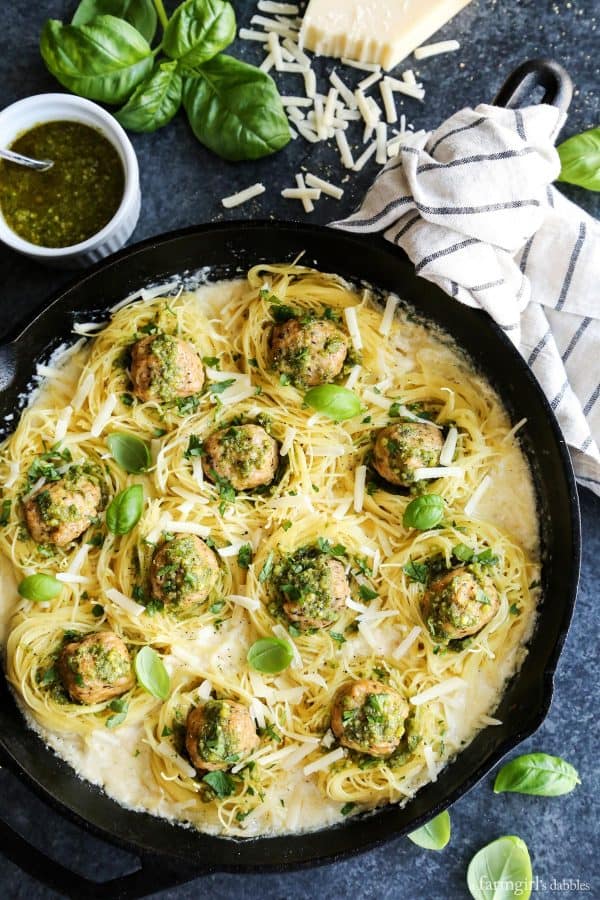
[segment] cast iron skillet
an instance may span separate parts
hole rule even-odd
[[[33,848],[4,822],[0,824],[1,851],[32,875],[71,897],[135,898],[178,884],[210,871],[252,871],[313,865],[363,850],[414,829],[444,809],[478,782],[505,754],[541,725],[552,699],[553,675],[574,607],[579,568],[580,540],[578,500],[568,452],[551,409],[528,368],[505,336],[486,315],[453,302],[432,284],[416,277],[412,266],[401,252],[383,240],[353,236],[324,228],[291,223],[242,222],[193,227],[138,244],[103,262],[58,295],[11,341],[0,346],[0,419],[19,408],[36,363],[72,335],[73,322],[103,317],[105,309],[138,287],[208,265],[213,279],[235,275],[260,261],[290,260],[303,250],[305,263],[398,293],[421,314],[440,324],[456,339],[499,392],[513,421],[528,417],[524,446],[535,479],[544,550],[543,595],[540,621],[521,672],[508,687],[497,714],[504,725],[485,729],[434,783],[423,788],[403,810],[393,805],[322,832],[233,842],[172,825],[163,820],[124,809],[93,786],[78,779],[70,767],[46,749],[41,739],[28,729],[3,679],[0,684],[0,760],[52,805],[79,824],[139,856],[140,868],[132,874],[99,885],[72,873]],[[499,95],[498,102],[513,106],[534,83],[545,87],[545,100],[566,109],[570,98],[570,80],[554,62],[530,61],[514,74]]]

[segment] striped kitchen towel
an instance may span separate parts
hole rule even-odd
[[[387,239],[405,249],[419,275],[439,285],[451,298],[489,313],[513,341],[528,362],[550,401],[569,445],[578,481],[600,495],[600,224],[552,187],[561,167],[554,143],[565,117],[555,108],[543,104],[514,111],[482,104],[456,113],[434,132],[404,136],[400,154],[388,162],[371,187],[358,211],[332,226],[356,233],[383,232]]]

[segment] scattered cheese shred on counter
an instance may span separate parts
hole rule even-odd
[[[224,198],[221,200],[223,206],[228,209],[238,206],[260,195],[266,191],[265,186],[259,182],[237,193]]]
[[[344,193],[344,189],[336,186],[308,172],[305,177],[305,182],[307,186],[318,189],[323,193],[338,200],[341,199]]]
[[[340,129],[335,129],[335,138],[339,150],[342,163],[345,168],[352,169],[354,168],[354,160],[346,137],[344,131]]]
[[[378,64],[359,61],[343,57],[341,60],[342,64],[357,69],[368,72],[380,72],[382,67]]]
[[[460,43],[456,40],[449,40],[421,46],[414,51],[415,59],[420,60],[435,56],[444,53],[457,51],[460,47]]]
[[[313,773],[327,769],[330,766],[344,758],[345,754],[343,747],[340,747],[323,756],[320,759],[313,762],[304,767],[303,774],[307,777]]]
[[[299,6],[296,4],[273,2],[273,0],[259,0],[258,5],[258,10],[269,14],[292,15],[299,15]]]
[[[357,160],[354,165],[353,170],[357,172],[361,171],[372,156],[376,154],[377,148],[377,142],[373,141],[363,153]]]
[[[386,116],[388,124],[393,124],[398,121],[398,117],[393,92],[391,87],[387,78],[384,78],[379,85]]]

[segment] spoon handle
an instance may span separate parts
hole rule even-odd
[[[34,169],[40,171],[45,171],[49,169],[53,166],[53,161],[49,160],[36,160],[7,149],[0,149],[0,157],[8,161]]]

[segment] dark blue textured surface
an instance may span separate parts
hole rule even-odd
[[[453,837],[444,853],[422,851],[406,840],[395,841],[366,855],[317,870],[266,876],[215,875],[159,896],[180,900],[209,894],[215,900],[243,900],[259,895],[266,900],[299,900],[316,893],[329,898],[457,900],[468,896],[464,877],[469,859],[480,846],[502,834],[518,833],[529,844],[539,893],[600,896],[600,863],[595,848],[598,791],[597,736],[599,658],[595,648],[598,563],[600,556],[600,502],[587,491],[581,493],[584,532],[582,581],[575,618],[557,673],[555,699],[546,724],[522,748],[560,754],[576,765],[584,783],[570,796],[554,799],[492,794],[490,777],[452,809]],[[560,60],[574,77],[576,92],[565,136],[600,123],[598,0],[475,0],[440,35],[461,40],[461,52],[417,65],[428,92],[424,106],[407,99],[403,110],[416,127],[432,128],[457,108],[492,99],[508,71],[527,57],[546,55]],[[215,158],[196,142],[180,116],[168,127],[155,135],[133,136],[142,172],[143,209],[136,239],[206,220],[269,215],[292,218],[299,210],[279,197],[279,189],[290,184],[300,164],[334,179],[340,175],[335,151],[295,142],[278,156],[255,164],[230,165]],[[4,770],[0,774],[3,815],[26,832],[35,843],[65,863],[93,878],[114,877],[132,864],[130,858],[88,836],[47,809]],[[3,106],[29,94],[59,89],[44,69],[36,48],[42,22],[48,17],[67,19],[76,4],[67,0],[16,1],[0,5],[0,101]],[[9,331],[71,276],[38,267],[0,247],[0,332]],[[36,884],[0,857],[0,898],[49,898],[58,896]],[[322,201],[313,215],[315,222],[326,222],[352,210],[375,172],[368,168],[349,182],[343,202]],[[260,179],[270,186],[270,193],[233,213],[223,213],[218,199]],[[600,195],[568,188],[569,195],[595,215],[600,215]],[[252,0],[235,2],[240,25],[248,26],[255,4]],[[256,63],[261,57],[258,46],[237,44],[232,50]]]

